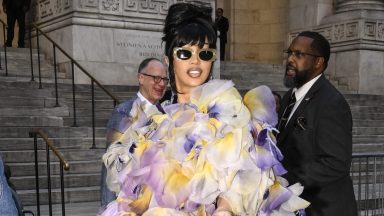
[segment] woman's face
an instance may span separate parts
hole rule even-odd
[[[192,45],[188,44],[181,47],[174,48],[173,59],[173,65],[175,76],[175,80],[177,91],[181,93],[189,94],[191,89],[204,83],[208,78],[212,65],[212,63],[215,58],[214,49],[209,49],[209,45],[205,44],[201,50],[197,45]],[[210,56],[213,54],[214,55],[211,59]],[[184,60],[180,59],[184,57]],[[202,60],[201,58],[205,59],[207,60]]]

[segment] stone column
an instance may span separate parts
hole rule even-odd
[[[299,29],[310,28],[319,24],[322,19],[326,16],[332,14],[333,0],[289,0],[288,27],[289,31],[294,31],[295,29]]]
[[[384,86],[381,84],[384,83],[384,65],[383,61],[384,57],[384,0],[335,0],[334,9],[334,14],[324,17],[319,24],[311,27],[307,27],[290,32],[288,42],[298,33],[304,30],[310,30],[317,31],[324,35],[331,43],[331,56],[328,68],[326,72],[330,79],[336,81],[342,85],[346,85],[350,91],[365,94],[384,94]]]
[[[347,12],[353,10],[382,10],[384,7],[384,2],[379,0],[335,0],[335,7],[336,13]]]
[[[161,41],[164,20],[170,5],[179,2],[187,2],[208,5],[215,9],[215,0],[204,0],[200,1],[192,0],[36,0],[34,9],[35,20],[40,27],[61,46],[99,81],[103,84],[114,85],[137,85],[137,70],[139,62],[147,57],[163,58],[164,48]],[[60,65],[60,70],[65,70],[70,76],[71,72],[69,60],[58,54],[57,58]],[[89,83],[89,79],[81,71],[75,70],[75,83]],[[41,38],[40,44],[47,54],[52,56],[52,44]],[[214,75],[218,76],[218,70]]]

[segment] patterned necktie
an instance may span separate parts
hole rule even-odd
[[[292,94],[287,107],[285,109],[282,116],[280,121],[278,125],[278,129],[280,132],[280,134],[285,127],[288,121],[288,119],[296,102],[296,100],[295,93],[294,93]]]

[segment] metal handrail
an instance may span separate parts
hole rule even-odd
[[[64,186],[64,175],[63,170],[69,171],[70,167],[68,161],[64,157],[57,149],[53,143],[48,137],[46,133],[41,129],[37,129],[29,132],[29,136],[34,139],[34,144],[35,166],[35,173],[36,195],[36,199],[37,215],[40,215],[40,203],[39,180],[38,162],[37,139],[38,134],[44,141],[46,145],[46,154],[47,176],[48,193],[49,211],[50,215],[52,216],[52,199],[51,186],[50,163],[50,158],[49,149],[53,152],[59,160],[60,164],[60,177],[61,193],[62,215],[65,216],[65,209]]]
[[[94,83],[105,92],[113,101],[113,105],[116,106],[117,103],[120,103],[119,99],[116,97],[109,91],[98,81],[84,68],[74,59],[61,47],[39,27],[36,23],[32,23],[32,25],[36,30],[37,49],[38,55],[38,61],[39,83],[39,88],[42,88],[41,81],[40,57],[39,38],[39,34],[43,35],[46,39],[52,43],[53,47],[53,55],[55,82],[56,106],[59,106],[58,98],[57,75],[56,49],[60,50],[70,61],[72,69],[71,68],[72,78],[72,87],[73,109],[73,127],[77,127],[76,110],[75,82],[74,81],[74,66],[77,66],[80,70],[82,72],[91,80],[92,104],[92,134],[93,132],[92,141],[92,149],[96,148],[95,135],[95,106]],[[31,67],[32,80],[33,78],[33,67]],[[30,44],[32,44],[31,40],[32,40],[30,35]],[[30,46],[31,51],[33,46]]]
[[[41,28],[36,25],[36,23],[31,24],[44,36],[56,47],[68,58],[85,74],[94,82],[108,95],[115,101],[118,103],[120,103],[119,102],[118,98],[117,98],[101,84],[85,69],[62,48],[50,37],[44,32],[41,29]]]
[[[383,168],[384,164],[384,153],[356,153],[352,154],[352,162],[350,172],[350,174],[354,184],[354,190],[357,203],[358,213],[359,216],[377,215],[384,215],[384,172]]]
[[[3,28],[3,32],[4,52],[5,69],[5,76],[8,76],[7,54],[6,37],[5,31],[6,33],[6,28],[7,24],[1,19],[0,20],[1,25],[2,23]],[[2,71],[1,60],[1,55],[0,58],[0,68]]]

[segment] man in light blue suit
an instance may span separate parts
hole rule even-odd
[[[112,113],[107,125],[107,132],[106,136],[107,140],[107,147],[113,142],[117,141],[123,134],[126,129],[128,128],[130,119],[130,112],[134,101],[138,98],[148,106],[155,106],[164,95],[169,80],[167,76],[165,65],[158,59],[154,58],[147,58],[140,63],[138,71],[139,90],[136,96],[118,105]],[[107,206],[109,202],[113,201],[116,197],[115,193],[109,190],[106,185],[106,169],[104,164],[102,169],[101,198],[101,210]]]

